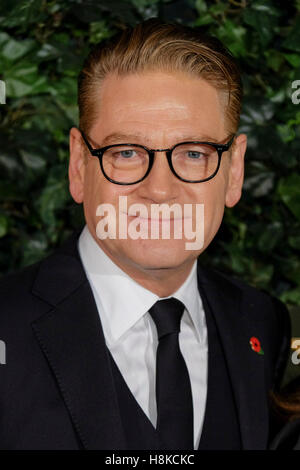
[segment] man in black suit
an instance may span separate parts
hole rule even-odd
[[[243,160],[246,149],[246,135],[237,135],[242,89],[238,70],[231,56],[220,43],[191,29],[150,20],[124,32],[114,40],[96,47],[85,63],[79,82],[80,129],[71,128],[69,176],[71,195],[77,203],[83,203],[86,225],[46,259],[2,280],[0,284],[1,313],[0,320],[1,338],[6,344],[6,363],[0,366],[0,448],[5,449],[129,449],[265,449],[269,438],[268,392],[279,386],[289,351],[290,325],[287,310],[279,301],[243,283],[201,266],[201,254],[213,239],[221,223],[225,206],[232,207],[239,201],[243,180]],[[174,235],[163,238],[161,230],[168,222]]]

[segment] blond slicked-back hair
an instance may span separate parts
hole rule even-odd
[[[204,34],[197,28],[192,28],[178,24],[162,22],[156,18],[152,18],[137,25],[133,28],[129,27],[112,38],[95,46],[87,58],[79,76],[78,85],[79,127],[87,133],[96,119],[99,105],[99,94],[102,82],[109,74],[114,73],[121,76],[149,71],[184,72],[193,77],[197,77],[205,80],[215,87],[220,93],[220,97],[225,106],[225,122],[227,134],[235,134],[238,128],[240,116],[242,95],[242,84],[239,69],[232,55],[217,38]]]

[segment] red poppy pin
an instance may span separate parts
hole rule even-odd
[[[251,337],[249,343],[250,341],[251,348],[256,352],[261,355],[264,355],[264,352],[261,347],[260,341],[255,337]]]

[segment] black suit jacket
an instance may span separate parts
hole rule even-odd
[[[92,292],[81,262],[77,248],[79,230],[73,236],[51,255],[39,262],[1,280],[0,285],[0,339],[6,343],[6,364],[0,365],[0,449],[126,449],[118,406],[116,393],[100,320]],[[240,282],[232,280],[216,272],[202,268],[198,260],[198,284],[201,295],[206,295],[219,330],[237,407],[243,449],[266,449],[269,433],[268,390],[279,385],[287,360],[290,342],[290,320],[286,309],[279,301]],[[265,355],[260,355],[252,350],[249,341],[253,335],[260,340]]]

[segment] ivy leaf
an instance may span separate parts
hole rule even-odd
[[[0,15],[0,25],[3,27],[13,28],[19,26],[21,31],[26,31],[26,29],[29,25],[34,24],[46,18],[46,13],[43,9],[43,3],[39,0],[25,0],[21,1],[1,0]]]
[[[14,98],[18,98],[29,95],[38,94],[44,92],[48,90],[48,85],[46,77],[39,74],[37,65],[35,65],[26,61],[20,61],[3,74],[6,82],[6,93],[8,97]]]
[[[73,14],[82,21],[88,23],[99,20],[105,11],[111,13],[115,17],[119,19],[124,23],[131,25],[133,25],[138,21],[139,17],[136,11],[132,8],[132,4],[127,0],[103,0],[100,2],[97,0],[78,0],[76,1],[72,0],[72,3],[76,3],[72,8]]]
[[[0,238],[4,237],[7,233],[8,229],[8,217],[3,214],[0,214]]]
[[[7,66],[9,64],[13,64],[17,60],[21,58],[29,52],[36,48],[36,44],[34,40],[30,39],[26,39],[22,41],[16,40],[4,32],[0,32],[0,62],[1,60],[3,65]]]
[[[41,231],[29,237],[25,237],[22,241],[22,245],[23,249],[21,266],[25,266],[37,262],[45,256],[48,245],[48,241],[46,235]]]
[[[300,19],[298,16],[298,18],[294,24],[292,29],[284,41],[282,45],[285,48],[293,51],[300,52]]]
[[[278,18],[280,15],[278,11],[270,1],[257,0],[250,3],[249,8],[245,8],[243,14],[243,18],[246,24],[250,25],[257,33],[262,47],[266,47],[271,41],[275,33],[278,22]]]
[[[295,216],[300,221],[300,175],[296,174],[292,174],[286,178],[282,178],[279,182],[278,188],[278,192],[282,200]]]
[[[41,220],[47,225],[51,226],[51,225],[55,226],[56,222],[55,213],[58,209],[62,209],[67,201],[70,200],[70,196],[68,192],[68,187],[66,179],[66,168],[63,166],[53,168],[46,183],[45,187],[36,201],[35,205],[41,217]],[[64,173],[64,178],[62,178],[62,170]]]
[[[21,149],[20,152],[23,161],[26,166],[26,167],[30,168],[34,170],[38,170],[43,169],[46,165],[46,161],[38,154]]]

